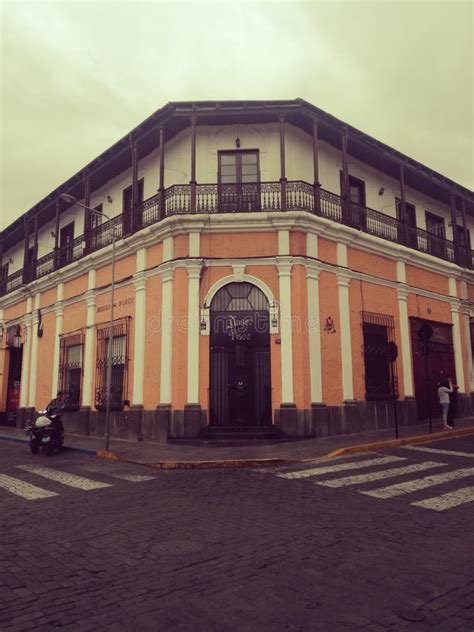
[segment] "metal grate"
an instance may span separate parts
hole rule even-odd
[[[395,326],[393,316],[389,315],[363,311],[362,318],[365,377],[365,392],[366,399],[392,399],[399,396],[396,362],[390,362],[390,350],[394,342]]]
[[[129,330],[130,316],[114,321],[113,328],[111,381],[110,396],[110,410],[121,410],[128,400],[128,374],[129,352]],[[97,327],[96,385],[95,394],[95,405],[98,410],[104,410],[106,406],[107,392],[106,376],[107,377],[108,354],[109,324],[105,324]]]
[[[83,360],[84,336],[82,332],[67,335],[60,336],[59,388],[64,407],[66,410],[76,410],[80,408],[83,370]]]

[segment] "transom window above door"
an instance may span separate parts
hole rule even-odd
[[[241,183],[254,183],[259,181],[259,153],[257,149],[250,151],[237,151],[233,152],[223,151],[218,153],[218,169],[219,183],[224,184]]]

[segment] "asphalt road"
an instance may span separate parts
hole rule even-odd
[[[25,445],[0,443],[0,631],[69,629],[73,630],[234,631],[443,630],[474,631],[474,436],[404,448],[335,459],[292,468],[264,469],[161,471],[69,453],[52,457],[30,455]]]

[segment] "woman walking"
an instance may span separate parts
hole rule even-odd
[[[443,380],[443,381],[439,383],[438,392],[438,396],[440,404],[442,409],[443,423],[443,428],[446,430],[450,430],[454,427],[448,424],[448,412],[450,401],[450,394],[454,391],[447,380]]]

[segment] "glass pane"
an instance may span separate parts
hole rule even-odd
[[[230,154],[220,154],[220,162],[221,166],[226,165],[235,165],[236,163],[236,155]]]
[[[231,175],[236,173],[236,169],[235,166],[229,165],[227,166],[223,166],[221,169],[221,174],[224,175]]]
[[[76,345],[68,347],[67,352],[67,366],[76,365],[80,366],[81,362],[81,351],[82,345]]]
[[[258,180],[257,174],[242,174],[242,182],[257,182]]]
[[[257,174],[257,166],[255,165],[242,165],[242,174],[247,174],[245,175],[252,174]]]
[[[230,175],[222,175],[221,173],[221,182],[224,183],[234,183],[237,181],[235,172],[234,174]]]
[[[242,154],[241,157],[242,165],[246,165],[251,164],[256,165],[257,163],[257,155],[256,153],[253,153],[249,154]]]

